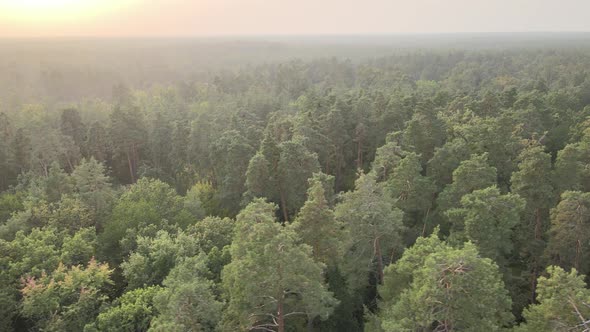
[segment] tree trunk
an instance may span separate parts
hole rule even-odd
[[[383,268],[383,260],[380,245],[379,237],[376,237],[374,241],[374,252],[377,257],[378,271],[378,281],[377,279],[378,284],[382,284],[383,282],[384,277]]]
[[[74,167],[73,166],[72,162],[69,155],[66,152],[65,157],[66,161],[68,165],[70,173],[73,172]]]
[[[357,145],[357,170],[363,169],[362,168],[362,154],[361,145],[362,143],[360,139],[359,138]]]
[[[284,332],[285,330],[284,316],[283,307],[283,299],[281,296],[278,301],[278,307],[277,320],[278,332]]]
[[[542,223],[541,216],[540,208],[535,209],[535,223],[534,236],[535,240],[540,240],[542,235],[541,232],[542,225],[540,224]],[[534,265],[531,280],[531,303],[535,302],[536,294],[537,269],[537,262],[536,258],[532,260]]]
[[[313,332],[314,328],[314,317],[310,315],[308,315],[307,322],[307,332]]]
[[[534,303],[536,296],[536,289],[537,271],[536,262],[532,262],[536,265],[533,268],[532,274],[531,277],[531,303]]]
[[[279,188],[280,199],[281,203],[281,209],[283,214],[284,220],[284,222],[288,222],[289,221],[287,208],[285,195],[284,194],[283,190]]]
[[[575,269],[579,271],[579,267],[581,258],[581,241],[579,238],[576,242],[576,253],[574,265]]]
[[[535,226],[534,235],[536,240],[539,240],[541,237],[541,215],[540,210],[538,207],[535,211]]]
[[[130,153],[131,152],[127,151],[127,155],[128,163],[130,174],[131,183],[135,183],[135,181],[133,165]]]
[[[282,284],[283,272],[282,267],[280,261],[277,270],[279,278],[279,293],[277,299],[277,322],[278,332],[285,332],[284,312],[284,308],[283,304],[285,293]],[[277,249],[282,252],[282,245]]]

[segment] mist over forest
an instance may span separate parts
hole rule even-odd
[[[590,33],[460,33],[376,35],[281,35],[186,38],[0,38],[0,331],[166,332],[171,331],[342,332],[452,331],[579,332],[590,330],[590,72]]]

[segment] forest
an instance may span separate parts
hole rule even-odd
[[[0,41],[5,60],[0,68],[0,331],[166,332],[171,331],[339,332],[456,331],[590,331],[590,80],[590,41],[586,36],[520,43],[504,36],[503,42],[486,45],[466,36],[449,48],[427,39],[390,45],[388,40],[356,41],[207,41],[197,44],[185,41],[36,42]]]

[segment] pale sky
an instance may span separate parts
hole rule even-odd
[[[266,35],[353,34],[392,34],[470,32],[590,31],[590,0],[0,0],[0,37],[81,36],[175,36]]]

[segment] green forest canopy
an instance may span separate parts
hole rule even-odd
[[[0,49],[11,49],[0,75],[0,331],[499,331],[584,331],[590,329],[590,293],[586,276],[590,271],[590,40],[584,35],[522,36],[498,36],[422,38],[329,40],[233,41],[144,40],[140,41],[1,41]],[[91,56],[72,61],[76,48]],[[23,59],[14,55],[25,50]]]

